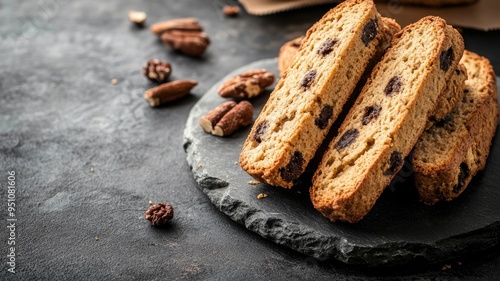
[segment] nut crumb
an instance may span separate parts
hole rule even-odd
[[[257,199],[262,199],[268,197],[268,195],[264,193],[260,193],[257,197]]]
[[[114,85],[116,85],[118,83],[118,79],[115,78],[111,80],[111,84]]]
[[[153,205],[153,203],[150,199],[148,202],[149,205]]]
[[[143,26],[147,18],[147,14],[146,13],[141,11],[136,11],[132,10],[128,12],[128,17],[130,21],[138,26]]]
[[[95,239],[95,241],[99,241],[99,237],[96,236]]]
[[[203,167],[203,164],[202,163],[198,163],[197,167],[198,166],[199,167]]]
[[[255,180],[251,180],[247,182],[249,185],[257,185],[261,183],[261,182]]]
[[[96,168],[92,167],[88,170],[92,173],[96,172],[95,171],[95,169]]]
[[[447,264],[443,266],[442,269],[443,270],[448,270],[452,268],[453,267],[449,264]]]
[[[228,16],[229,17],[234,17],[238,15],[240,11],[239,7],[234,5],[226,5],[223,7],[223,11],[224,15]]]

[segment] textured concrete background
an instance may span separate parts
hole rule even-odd
[[[198,189],[186,161],[182,145],[182,134],[190,108],[212,85],[234,69],[260,59],[274,57],[283,43],[304,33],[307,28],[332,6],[326,5],[262,17],[250,16],[243,12],[238,18],[224,18],[221,12],[221,4],[237,2],[196,0],[168,1],[83,1],[71,0],[9,1],[0,1],[0,185],[2,221],[0,234],[2,263],[0,274],[1,280],[189,280],[214,279],[236,280],[249,279],[335,279],[355,280],[373,276],[408,280],[462,277],[471,280],[484,280],[500,271],[500,256],[494,252],[450,263],[452,269],[442,270],[443,264],[418,269],[376,270],[349,266],[336,262],[320,262],[273,243],[247,230],[218,211]],[[130,9],[145,10],[149,15],[149,23],[171,18],[198,17],[213,41],[204,57],[193,59],[168,50],[146,29],[137,29],[128,22],[127,13]],[[151,57],[171,61],[173,68],[172,79],[194,79],[200,82],[188,98],[166,107],[152,110],[141,96],[151,85],[140,73],[142,64]],[[16,255],[16,275],[7,272],[7,173],[10,169],[16,171],[17,218]],[[467,48],[490,58],[498,72],[500,68],[500,32],[483,33],[465,30]],[[169,228],[154,229],[143,217],[149,202],[167,201],[175,207],[175,219]],[[112,86],[111,79],[118,79],[118,84]]]

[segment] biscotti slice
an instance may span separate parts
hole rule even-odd
[[[474,175],[485,167],[486,160],[489,154],[491,143],[497,127],[498,119],[498,107],[496,77],[490,62],[485,58],[471,52],[465,51],[461,61],[466,67],[468,75],[462,100],[457,103],[453,110],[442,122],[438,123],[425,132],[420,138],[415,147],[412,160],[415,174],[415,183],[420,197],[423,202],[429,204],[434,204],[439,201],[449,201],[460,195],[465,189]]]
[[[362,219],[369,211],[394,176],[402,167],[404,159],[409,153],[426,126],[427,119],[434,112],[439,94],[443,91],[456,68],[464,48],[462,36],[452,27],[447,25],[443,19],[436,17],[426,17],[406,27],[393,38],[392,45],[378,64],[340,128],[338,134],[330,144],[313,178],[313,184],[310,190],[311,199],[315,208],[332,221],[340,220],[353,223]]]
[[[308,30],[296,57],[275,88],[255,122],[251,131],[243,146],[240,156],[240,166],[254,178],[272,185],[288,188],[293,186],[294,182],[304,171],[307,165],[324,139],[328,131],[355,87],[368,62],[375,53],[380,36],[379,25],[381,19],[372,1],[348,0],[333,8]]]

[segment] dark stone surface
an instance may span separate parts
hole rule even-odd
[[[215,84],[193,108],[187,122],[185,130],[185,146],[188,162],[201,189],[218,209],[247,228],[270,240],[321,260],[334,258],[347,263],[373,266],[440,262],[453,258],[462,257],[500,245],[500,213],[496,212],[500,196],[500,192],[495,183],[500,168],[500,139],[496,138],[487,167],[470,185],[467,191],[455,202],[439,204],[432,207],[419,203],[414,188],[409,163],[401,172],[365,218],[357,224],[331,223],[312,207],[309,198],[308,185],[298,186],[288,190],[263,184],[256,185],[248,184],[253,179],[238,166],[238,159],[242,145],[250,131],[249,127],[229,137],[220,138],[204,133],[198,122],[203,115],[226,100],[218,95],[217,90],[222,83],[231,77],[252,69],[264,68],[278,75],[276,58],[255,62],[234,71]],[[268,96],[270,89],[266,94],[253,101],[256,118]],[[268,197],[260,200],[256,198],[259,193],[266,193]]]
[[[453,267],[442,271],[443,264],[416,269],[371,270],[334,261],[323,262],[272,242],[248,230],[219,211],[197,187],[183,149],[183,131],[191,108],[213,85],[231,71],[255,61],[275,56],[283,43],[300,35],[332,5],[319,6],[263,17],[250,16],[243,11],[237,18],[224,18],[221,11],[223,1],[187,0],[134,0],[86,1],[66,0],[12,1],[0,1],[0,280],[349,280],[358,280],[369,277],[403,280],[428,280],[462,278],[470,280],[484,280],[500,271],[500,256],[494,251],[448,263]],[[193,59],[168,50],[147,29],[138,29],[127,21],[127,13],[131,8],[148,12],[147,25],[160,20],[182,17],[198,17],[213,41],[201,59]],[[145,90],[154,85],[141,76],[141,67],[151,57],[172,62],[172,80],[193,79],[200,81],[189,97],[169,106],[151,110],[142,96]],[[8,170],[16,170],[17,219],[16,274],[7,273],[7,202],[6,179]],[[496,69],[500,69],[500,32],[464,31],[468,48],[490,58]],[[175,217],[169,228],[155,228],[143,217],[149,202],[165,201],[174,205]],[[110,83],[113,78],[119,79],[117,86]]]

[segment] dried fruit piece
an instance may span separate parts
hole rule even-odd
[[[361,36],[362,41],[365,45],[366,46],[376,37],[377,33],[378,22],[374,19],[370,19],[366,24],[363,29],[362,38]]]
[[[214,127],[212,134],[223,137],[224,136],[229,136],[238,129],[247,126],[251,124],[253,120],[253,107],[251,103],[247,101],[242,101],[228,111],[217,123]]]
[[[397,93],[401,90],[402,84],[401,80],[399,76],[395,76],[391,78],[384,90],[385,94],[388,96],[392,96],[396,93]]]
[[[319,115],[315,120],[315,125],[320,129],[324,129],[327,127],[329,119],[333,116],[333,107],[329,105],[325,105],[322,109]]]
[[[460,165],[459,170],[460,168],[460,172],[458,176],[458,181],[457,185],[454,186],[452,190],[454,193],[458,193],[465,185],[465,183],[470,174],[470,170],[468,165],[464,162],[463,161]]]
[[[304,77],[300,85],[305,90],[309,88],[314,81],[315,80],[317,71],[315,70],[310,70]]]
[[[218,106],[200,119],[199,122],[204,131],[208,133],[212,133],[216,124],[221,120],[224,115],[237,105],[238,104],[234,101],[230,101],[223,103]]]
[[[273,83],[275,78],[273,73],[270,72],[265,69],[254,69],[241,74],[235,76],[231,78],[220,86],[218,90],[219,95],[225,98],[246,99],[253,98],[259,95],[263,92],[265,88]]]
[[[151,205],[145,213],[145,218],[151,222],[153,226],[160,226],[165,224],[172,220],[174,215],[174,211],[173,207],[169,204],[163,203],[157,203],[159,204]]]
[[[192,88],[198,84],[198,82],[193,80],[179,80],[159,85],[146,91],[144,97],[149,103],[151,107],[159,106],[179,99],[189,94]]]
[[[230,17],[234,17],[238,15],[240,11],[239,7],[235,5],[224,5],[223,10],[224,15]]]
[[[359,131],[355,128],[347,130],[337,142],[334,147],[338,150],[339,150],[343,149],[347,147],[355,141],[359,135]]]
[[[144,65],[142,71],[144,76],[150,80],[161,84],[167,81],[172,71],[172,67],[171,67],[170,63],[156,59],[151,59]]]
[[[268,127],[268,123],[267,120],[263,120],[257,125],[254,133],[253,138],[256,142],[261,143],[264,136],[266,132]]]
[[[326,40],[320,48],[317,53],[323,56],[325,56],[331,52],[336,44],[338,43],[338,39],[330,39],[330,38]]]
[[[288,164],[284,167],[279,169],[280,174],[283,180],[289,182],[290,182],[296,179],[300,176],[302,171],[302,167],[305,162],[305,161],[301,152],[299,151],[295,151]]]
[[[393,151],[390,156],[389,163],[389,168],[386,169],[383,173],[383,175],[387,176],[391,176],[397,173],[402,166],[403,166],[404,162],[401,152],[395,151]]]
[[[138,26],[143,26],[147,18],[147,14],[146,13],[141,11],[136,11],[132,10],[128,12],[128,17],[130,21]]]
[[[382,108],[378,105],[374,105],[365,108],[365,112],[362,122],[363,125],[367,125],[371,120],[376,119],[379,115]]]
[[[441,52],[440,57],[440,68],[444,71],[446,72],[449,68],[453,61],[454,57],[454,55],[452,47],[451,46],[448,50],[444,51]]]
[[[203,31],[203,28],[196,18],[180,18],[178,19],[174,19],[160,22],[152,25],[150,29],[155,35],[160,35],[167,31],[175,30],[194,31]]]

